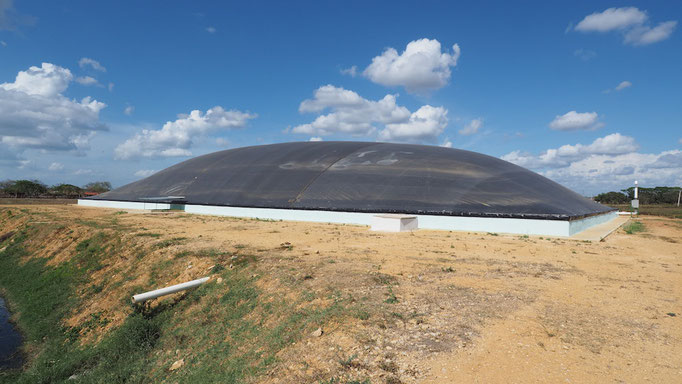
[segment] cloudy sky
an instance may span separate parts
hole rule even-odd
[[[51,2],[0,0],[0,179],[37,178],[48,184],[66,182],[81,185],[94,180],[108,180],[118,187],[193,156],[235,147],[291,141],[348,140],[404,142],[448,146],[485,153],[527,167],[586,195],[629,187],[636,178],[643,186],[682,185],[682,42],[678,24],[682,16],[682,3],[669,1],[629,2],[600,1],[564,2],[467,2],[456,6],[443,2],[262,2],[243,4],[215,4],[207,2]]]

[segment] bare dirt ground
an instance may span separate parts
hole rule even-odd
[[[600,243],[540,237],[422,230],[411,233],[389,234],[370,232],[366,227],[292,222],[277,222],[169,213],[139,213],[73,206],[30,206],[30,210],[41,213],[29,219],[105,226],[113,224],[129,232],[132,241],[171,241],[148,256],[137,268],[139,275],[124,280],[124,272],[105,277],[112,281],[123,279],[116,290],[104,290],[71,320],[76,322],[94,312],[104,311],[112,318],[111,327],[130,310],[120,305],[131,286],[148,281],[154,272],[158,287],[201,277],[215,261],[206,257],[192,257],[192,253],[209,247],[233,252],[250,252],[257,256],[261,288],[286,295],[334,290],[360,304],[362,309],[343,320],[326,326],[321,337],[306,335],[303,341],[286,348],[278,357],[280,362],[259,381],[266,383],[319,382],[333,378],[369,378],[372,383],[444,383],[553,382],[680,383],[682,376],[682,220],[650,216],[638,218],[645,226],[645,232],[627,235],[621,228]],[[181,251],[190,255],[159,273],[153,266]],[[113,260],[93,281],[103,279],[108,270],[125,270],[129,255]],[[75,246],[75,241],[45,249],[44,256],[57,258]],[[70,237],[79,238],[89,229],[74,224]],[[143,232],[161,234],[157,239],[138,235]],[[328,305],[319,295],[312,304]]]

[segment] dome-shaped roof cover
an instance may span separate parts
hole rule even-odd
[[[606,212],[612,209],[592,201],[538,174],[500,159],[469,151],[431,146],[405,144],[354,142],[294,142],[238,148],[200,156],[175,165],[146,178],[97,196],[92,199],[126,201],[174,200],[169,196],[182,196],[182,203],[243,207],[394,213],[495,217],[532,218],[569,220]]]

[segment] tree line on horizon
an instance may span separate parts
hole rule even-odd
[[[677,204],[680,195],[681,187],[662,187],[646,188],[640,187],[638,193],[638,198],[641,205],[664,204]],[[603,204],[629,204],[634,198],[634,187],[630,187],[619,192],[613,191],[599,194],[594,197],[594,200]]]
[[[76,198],[106,192],[112,189],[111,183],[107,181],[97,181],[88,183],[81,187],[75,185],[62,183],[49,186],[37,180],[6,180],[0,182],[0,197],[23,198]]]

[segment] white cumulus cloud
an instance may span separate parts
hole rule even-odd
[[[351,66],[350,68],[342,69],[340,71],[341,74],[348,75],[352,77],[356,77],[357,75],[357,66],[353,65],[355,66]]]
[[[592,59],[597,56],[597,53],[591,50],[580,48],[581,49],[577,49],[574,51],[574,55],[584,61],[588,61]]]
[[[657,154],[638,153],[639,146],[633,138],[615,133],[597,139],[589,145],[578,144],[561,146],[561,147],[544,151],[538,155],[518,151],[514,151],[501,157],[502,159],[536,171],[556,181],[579,191],[590,191],[594,193],[620,189],[631,184],[635,179],[644,185],[679,185],[682,181],[682,175],[679,171],[682,167],[682,151],[678,150],[664,151]]]
[[[418,93],[442,88],[449,82],[451,75],[450,67],[456,66],[460,53],[460,48],[456,43],[452,47],[452,52],[441,51],[441,44],[438,40],[420,39],[408,43],[404,51],[399,54],[395,48],[388,48],[379,56],[374,57],[371,64],[363,71],[363,75],[376,83],[386,86],[403,86],[409,93]]]
[[[579,31],[586,32],[592,31],[603,32],[625,29],[637,25],[644,23],[648,17],[646,13],[634,7],[623,7],[621,8],[609,8],[602,12],[596,12],[587,16],[576,25],[575,29]]]
[[[69,83],[73,80],[73,76],[70,70],[50,63],[42,63],[41,67],[32,66],[28,70],[19,72],[16,77],[14,83],[1,83],[0,87],[6,90],[22,92],[31,95],[36,95],[48,97],[56,96],[64,91],[68,88]]]
[[[94,78],[90,76],[86,76],[82,77],[78,77],[74,80],[77,82],[82,85],[88,86],[93,85],[97,85],[99,84],[97,80]]]
[[[618,84],[615,88],[616,91],[620,91],[624,89],[628,88],[632,86],[632,83],[629,81],[622,81],[622,82]]]
[[[447,109],[440,107],[435,107],[428,105],[424,105],[410,115],[409,119],[405,122],[386,124],[384,129],[379,132],[379,139],[384,141],[417,142],[434,143],[439,135],[442,134],[448,123],[447,113]]]
[[[85,57],[84,57],[80,59],[78,63],[81,68],[84,68],[89,67],[97,71],[104,72],[106,72],[106,68],[103,66],[97,61],[93,59]]]
[[[668,21],[666,22],[662,22],[654,27],[647,26],[645,25],[636,27],[632,29],[625,34],[624,42],[634,45],[646,45],[658,42],[666,39],[670,37],[674,31],[677,25],[677,21]]]
[[[157,172],[156,170],[146,170],[142,169],[144,170],[139,170],[134,173],[134,176],[142,178],[148,177]]]
[[[594,155],[617,155],[635,152],[639,147],[634,138],[628,136],[624,136],[619,133],[615,133],[597,139],[588,145],[579,144],[571,145],[565,145],[555,149],[549,149],[537,156],[519,151],[515,151],[503,156],[502,159],[525,167],[534,168],[551,168],[564,167],[575,161]]]
[[[311,142],[319,142],[323,141],[323,138],[319,137],[312,137],[308,140]]]
[[[225,131],[244,127],[250,119],[254,119],[257,115],[234,110],[226,110],[218,105],[206,111],[194,110],[187,114],[179,115],[177,120],[166,122],[161,129],[157,130],[144,129],[115,148],[113,156],[117,159],[126,159],[144,157],[152,158],[161,157],[192,156],[190,149],[193,143],[192,139],[197,137],[206,135],[214,132]]]
[[[604,124],[599,121],[599,115],[595,112],[589,112],[579,113],[575,111],[570,111],[563,115],[558,115],[549,123],[549,127],[554,130],[565,131],[590,130],[595,130],[604,126]]]
[[[13,82],[0,84],[0,143],[22,150],[28,148],[48,150],[69,150],[78,152],[88,148],[90,139],[96,131],[108,129],[99,119],[99,113],[106,105],[87,96],[79,101],[67,98],[62,94],[73,79],[70,70],[48,63],[42,63],[41,67],[34,66],[25,71],[20,71]]]
[[[129,105],[124,108],[124,114],[130,116],[134,113],[135,107]]]
[[[313,122],[296,126],[291,131],[292,133],[322,136],[337,134],[369,137],[378,136],[380,140],[414,142],[435,142],[447,124],[447,110],[441,107],[423,106],[413,113],[406,108],[396,104],[397,95],[387,95],[377,101],[365,99],[355,92],[331,85],[326,85],[317,89],[314,94],[314,98],[305,100],[300,104],[299,111],[303,113],[320,113],[328,111],[328,113],[319,115]]]
[[[54,162],[50,164],[48,168],[49,171],[60,171],[64,169],[64,165],[58,162]]]
[[[472,119],[469,123],[465,125],[466,126],[458,131],[462,135],[472,135],[478,132],[478,131],[482,126],[484,121],[480,118],[476,119]]]
[[[649,17],[647,13],[635,7],[623,7],[621,8],[609,8],[602,12],[595,12],[585,17],[581,22],[576,25],[575,30],[582,32],[606,32],[617,31],[623,34],[624,43],[634,45],[646,45],[658,42],[667,39],[674,31],[677,25],[677,21],[670,21],[662,22],[652,28],[649,22]]]

